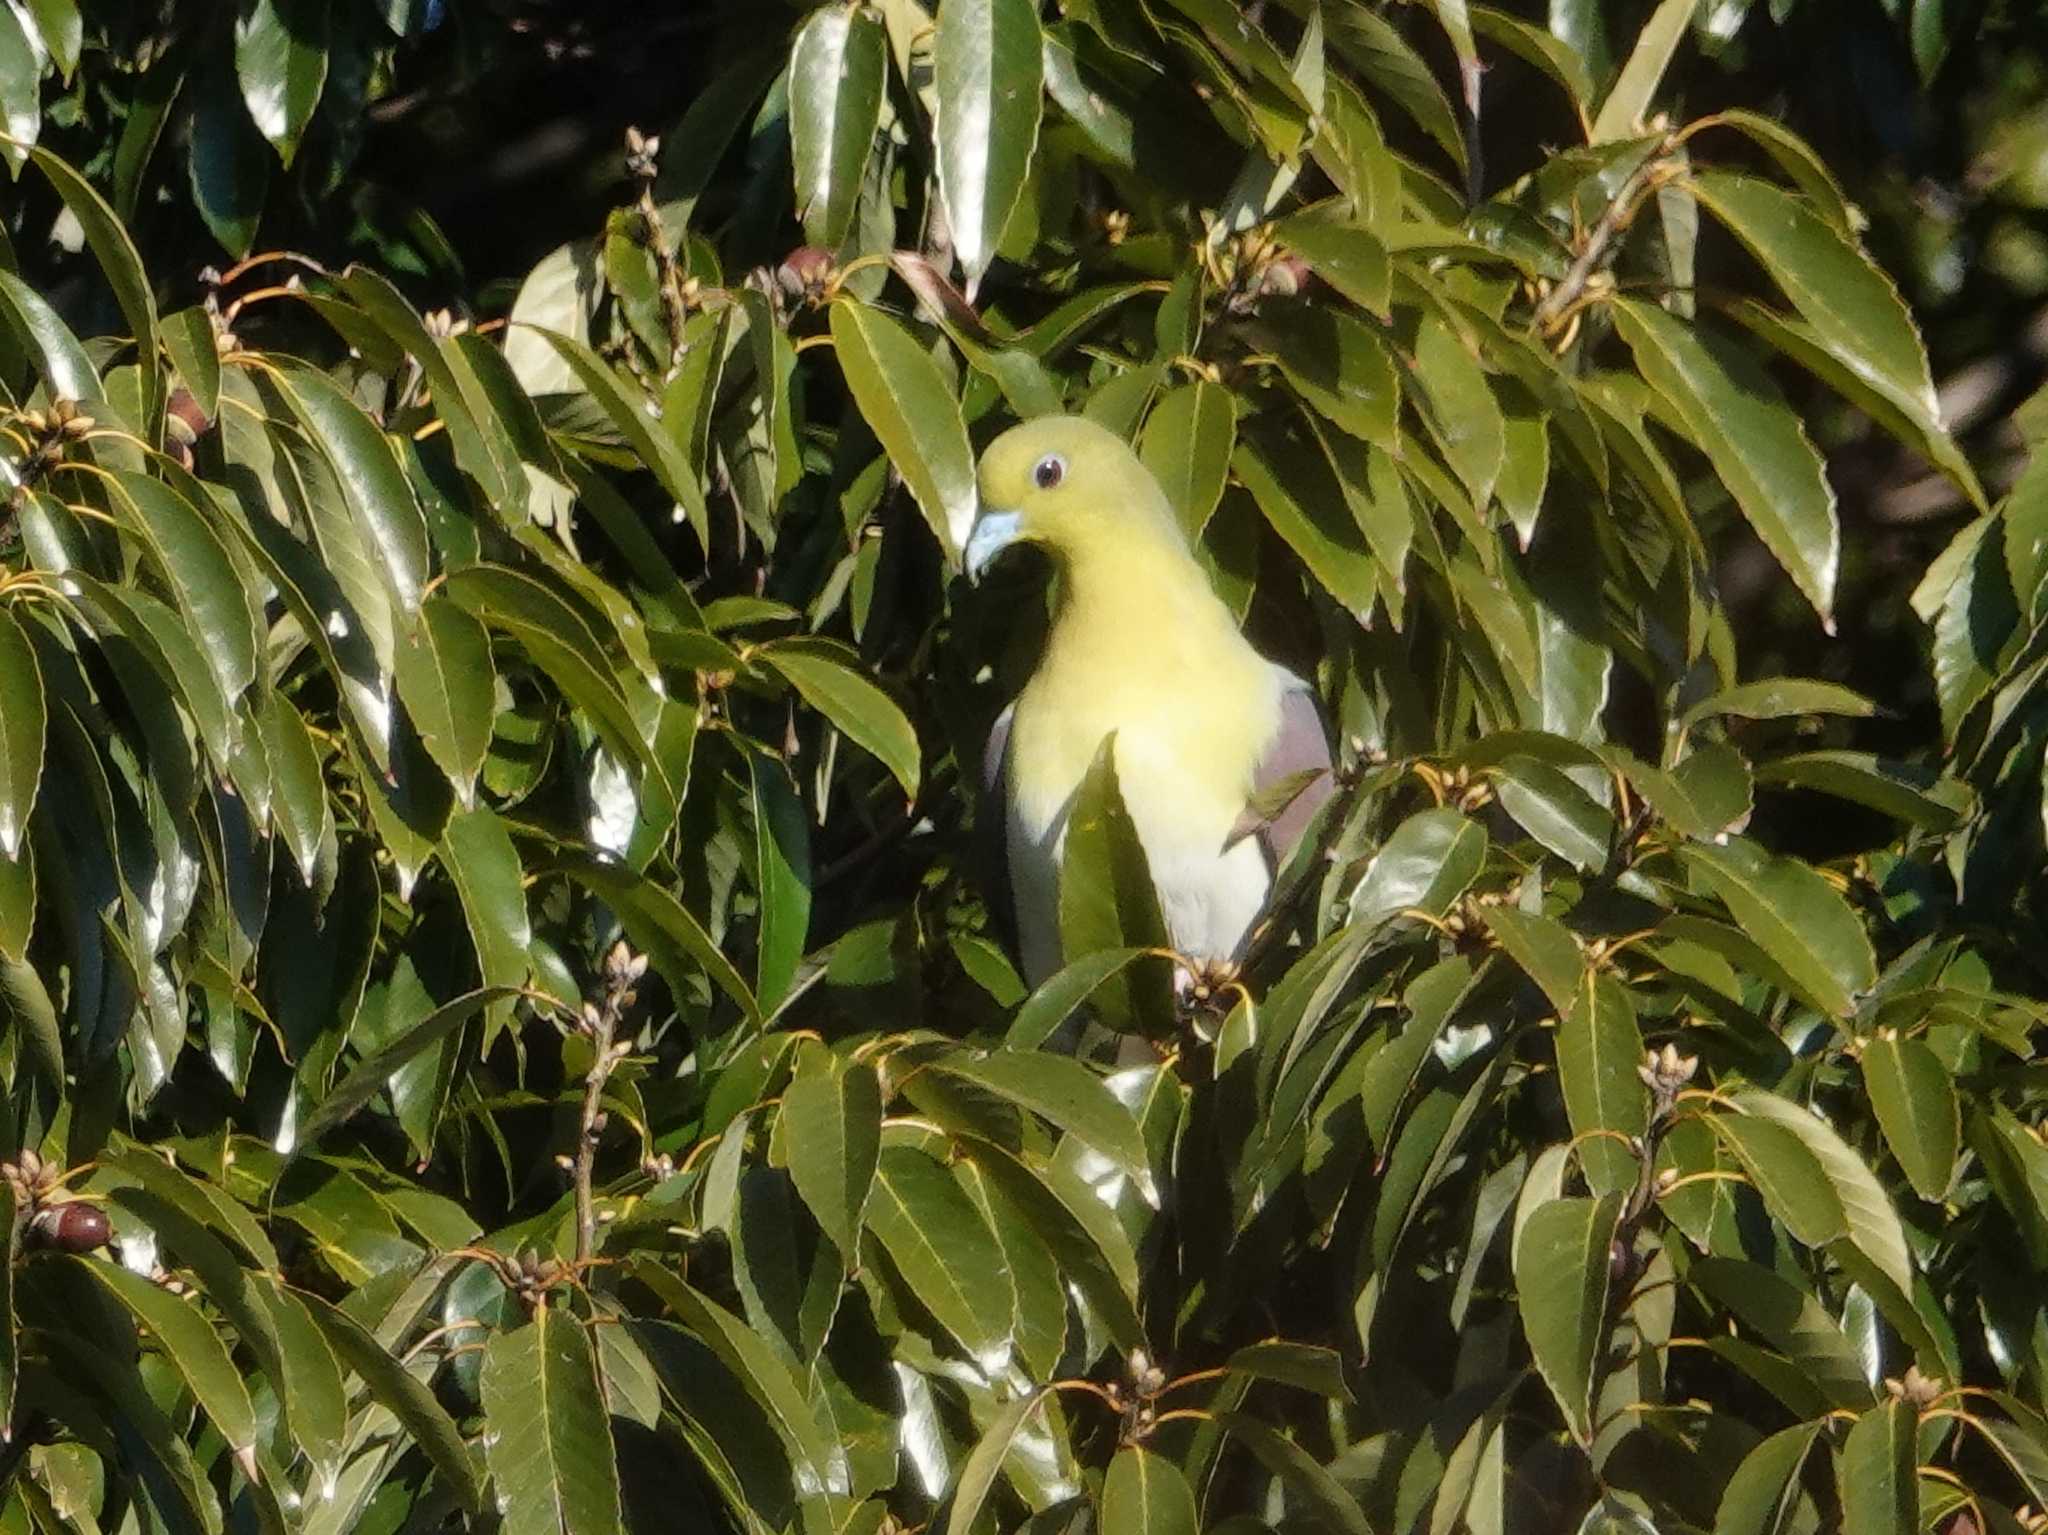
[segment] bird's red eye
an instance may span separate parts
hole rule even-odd
[[[1036,463],[1033,472],[1033,479],[1037,487],[1043,490],[1050,490],[1058,486],[1063,480],[1066,467],[1062,459],[1055,455],[1050,455]]]

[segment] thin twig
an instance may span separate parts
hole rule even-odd
[[[1615,237],[1629,226],[1646,193],[1674,174],[1661,159],[1653,156],[1629,176],[1593,227],[1573,263],[1555,287],[1537,304],[1533,318],[1535,330],[1548,335],[1573,311]]]
[[[634,955],[622,940],[608,954],[604,963],[605,989],[602,1003],[585,1003],[579,1030],[591,1040],[593,1055],[586,1074],[572,1169],[576,1216],[576,1263],[579,1268],[594,1260],[597,1224],[593,1188],[596,1151],[608,1118],[602,1108],[603,1094],[611,1073],[630,1051],[630,1044],[616,1040],[619,1023],[635,999],[634,985],[646,971],[647,956]]]

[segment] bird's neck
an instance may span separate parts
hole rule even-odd
[[[1175,672],[1210,663],[1215,650],[1240,648],[1243,643],[1227,610],[1213,594],[1203,569],[1177,539],[1146,530],[1132,530],[1061,563],[1045,664],[1056,672],[1088,672],[1112,657],[1125,676],[1166,678]]]

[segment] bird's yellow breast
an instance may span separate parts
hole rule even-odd
[[[1016,814],[1034,831],[1052,826],[1091,765],[1104,738],[1114,732],[1119,783],[1136,826],[1155,862],[1165,843],[1218,851],[1247,803],[1259,759],[1279,726],[1280,675],[1245,642],[1191,559],[1164,569],[1128,569],[1113,583],[1074,582],[1062,603],[1040,666],[1019,698],[1012,729],[1010,785]]]

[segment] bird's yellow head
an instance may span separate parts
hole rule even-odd
[[[970,579],[977,579],[1005,549],[1016,543],[1038,544],[1062,564],[1138,537],[1152,543],[1163,538],[1184,551],[1185,546],[1171,508],[1156,481],[1124,440],[1096,423],[1079,416],[1049,416],[1031,419],[999,436],[982,455],[977,479],[980,508],[964,550],[963,564]]]

